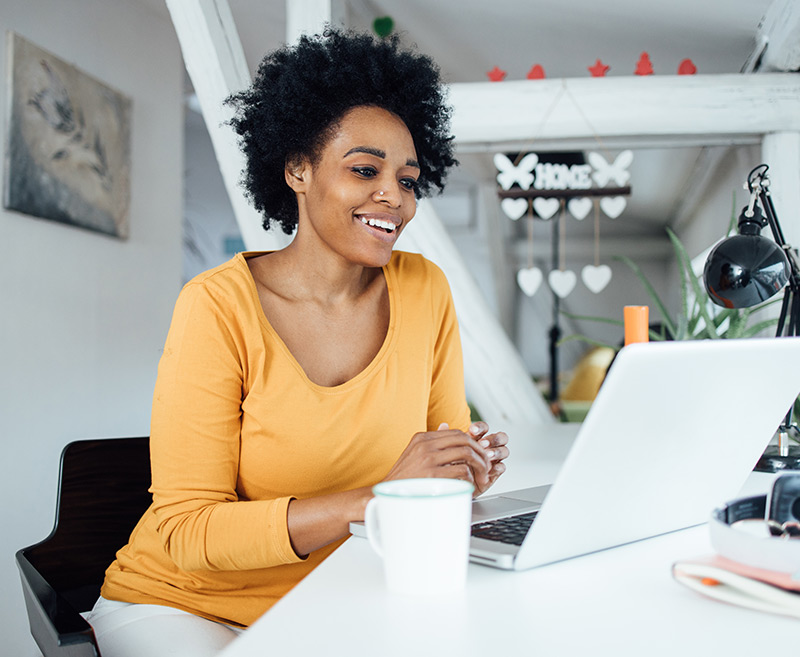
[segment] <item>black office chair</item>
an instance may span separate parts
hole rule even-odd
[[[64,447],[61,458],[55,527],[46,539],[16,553],[31,632],[44,657],[100,657],[92,627],[80,614],[91,609],[98,598],[106,569],[115,557],[116,551],[126,544],[133,528],[153,500],[148,491],[151,479],[148,437],[85,440],[73,442]]]

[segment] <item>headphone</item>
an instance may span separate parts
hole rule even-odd
[[[800,473],[783,474],[776,479],[770,494],[737,499],[713,511],[709,523],[711,543],[719,555],[733,561],[754,567],[789,574],[793,579],[800,580]],[[749,526],[760,528],[759,533],[751,533],[745,529]],[[757,524],[742,521],[759,520]]]

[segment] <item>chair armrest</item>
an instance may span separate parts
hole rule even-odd
[[[80,656],[97,656],[96,643],[92,627],[62,596],[57,593],[27,558],[24,548],[16,553],[16,559],[19,570],[32,635],[44,655],[58,654]]]

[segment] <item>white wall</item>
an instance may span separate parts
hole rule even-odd
[[[20,656],[37,654],[30,635],[13,554],[16,550],[44,538],[53,526],[58,458],[65,443],[78,438],[148,434],[151,398],[157,365],[175,299],[181,285],[182,127],[183,65],[171,22],[130,0],[3,0],[0,16],[0,70],[6,70],[6,30],[12,30],[132,98],[132,148],[130,238],[126,241],[0,209],[0,438],[4,447],[0,467],[0,557],[0,634],[3,638],[2,654]],[[6,126],[6,79],[0,84],[0,124]]]
[[[732,212],[737,220],[742,208],[748,204],[749,194],[744,186],[748,174],[753,168],[762,163],[761,147],[755,145],[735,147],[730,149],[720,162],[714,177],[706,188],[693,217],[680,235],[690,257],[694,257],[699,253],[726,235]],[[763,235],[770,236],[768,229]]]

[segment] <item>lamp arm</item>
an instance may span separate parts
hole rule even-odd
[[[789,286],[793,292],[800,293],[800,263],[794,249],[786,243],[772,200],[766,185],[760,184],[757,193],[760,202],[764,210],[765,215],[774,239],[780,248],[784,251],[790,266]]]

